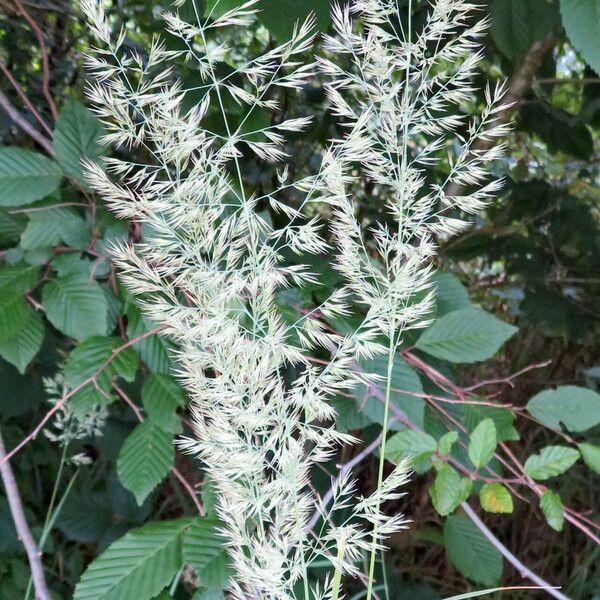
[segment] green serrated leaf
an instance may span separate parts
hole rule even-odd
[[[448,516],[444,525],[444,544],[451,563],[466,577],[477,583],[488,586],[497,585],[502,577],[503,565],[502,555],[483,535],[477,527],[467,518],[462,515],[457,514]]]
[[[170,356],[173,350],[173,345],[163,337],[159,335],[152,335],[141,340],[134,345],[144,363],[154,372],[169,375],[172,370],[172,362]],[[130,305],[127,310],[128,323],[127,326],[127,334],[130,339],[136,338],[150,331],[156,327],[150,320],[142,315],[136,306]]]
[[[447,272],[437,271],[432,278],[436,292],[436,301],[437,315],[441,316],[455,310],[464,309],[470,307],[470,301],[468,293],[466,289],[455,275]]]
[[[559,495],[550,490],[546,490],[542,495],[540,499],[540,507],[549,525],[558,532],[562,531],[564,523],[564,509]]]
[[[341,432],[360,430],[372,424],[371,419],[361,411],[357,409],[356,402],[353,398],[341,397],[336,397],[332,403],[336,413],[336,429]]]
[[[535,42],[544,38],[555,28],[560,25],[560,20],[557,0],[500,0],[491,0],[491,15],[492,19],[491,30],[492,36],[500,51],[508,58],[513,61],[520,61]]]
[[[436,511],[442,516],[448,515],[454,511],[460,503],[467,499],[472,489],[472,483],[470,479],[460,477],[456,470],[448,465],[441,467],[437,474],[433,485],[429,488],[429,493]]]
[[[397,464],[403,459],[410,456],[415,461],[419,461],[430,456],[436,451],[437,447],[436,440],[431,436],[423,432],[412,430],[406,430],[395,434],[388,439],[386,443],[386,459]]]
[[[182,389],[173,379],[166,375],[152,373],[145,381],[142,388],[142,401],[149,418],[165,430],[176,433],[180,432],[181,426],[180,420],[176,412],[177,408],[185,405],[186,400],[185,395]]]
[[[64,372],[66,383],[71,390],[95,374],[95,382],[85,386],[82,391],[73,398],[73,403],[77,408],[79,412],[84,412],[95,404],[105,404],[111,400],[108,394],[112,380],[116,377],[120,377],[127,381],[132,381],[139,365],[139,361],[136,351],[130,346],[121,351],[109,362],[112,354],[124,344],[120,338],[110,337],[94,336],[78,344],[71,352],[66,361]]]
[[[12,214],[6,209],[0,206],[0,248],[7,248],[17,243],[23,230],[25,227],[27,219],[23,214]]]
[[[217,498],[217,493],[215,487],[215,483],[209,475],[205,475],[201,493],[202,505],[208,517],[212,517],[216,516]]]
[[[406,413],[411,421],[422,428],[424,417],[425,403],[420,394],[424,393],[422,384],[418,374],[401,358],[397,356],[394,361],[391,382],[392,387],[390,399],[392,403]],[[353,392],[360,410],[374,423],[383,424],[384,406],[380,398],[366,394],[367,391],[364,386],[358,386]],[[385,385],[385,379],[387,375],[387,356],[381,356],[368,361],[362,361],[360,366],[367,373],[380,375],[384,379],[379,384],[380,393]],[[396,423],[389,428],[394,429],[402,428],[402,424]]]
[[[3,266],[0,269],[0,293],[9,293],[13,295],[20,295],[27,291],[31,290],[38,282],[40,278],[40,271],[39,267],[20,263],[15,265]]]
[[[40,315],[33,311],[29,311],[29,318],[20,330],[12,336],[6,339],[0,339],[0,354],[4,359],[12,364],[23,374],[28,366],[40,349],[43,340],[44,332],[44,327],[42,319]]]
[[[441,359],[456,363],[470,363],[485,360],[493,356],[505,342],[517,332],[516,328],[481,310],[468,308],[453,311],[436,320],[421,336],[417,342],[416,347],[426,353]]]
[[[81,163],[82,159],[97,160],[104,152],[104,147],[100,144],[100,139],[104,132],[103,128],[99,120],[84,106],[74,99],[69,99],[61,111],[54,131],[53,140],[57,160],[67,175],[76,179],[85,184],[85,180]]]
[[[221,525],[217,519],[211,518],[197,518],[184,536],[183,547],[183,553],[184,561],[194,568],[202,586],[209,590],[221,590],[226,586],[231,573],[227,556],[223,544],[223,540],[218,533],[218,529]]]
[[[81,249],[85,248],[90,239],[90,229],[81,216],[74,210],[70,208],[50,208],[43,210],[37,211],[30,214],[27,226],[21,237],[21,247],[25,250],[36,250],[56,246],[62,242],[74,248]]]
[[[161,592],[170,582],[183,564],[182,553],[182,536],[193,520],[187,518],[174,521],[154,522],[133,530],[114,543],[88,566],[75,590],[74,600],[115,600],[151,598]]]
[[[579,458],[579,452],[575,449],[563,446],[547,446],[542,449],[540,453],[530,456],[525,463],[524,467],[527,474],[534,479],[539,480],[545,480],[563,473],[567,471]]]
[[[474,466],[478,469],[486,465],[492,458],[496,449],[497,443],[497,434],[495,425],[492,419],[488,418],[481,421],[473,431],[470,436],[468,450],[469,457]]]
[[[595,71],[600,75],[600,36],[598,35],[600,19],[600,0],[560,0],[560,8],[563,25],[570,40],[574,47],[580,52],[582,56]]]
[[[539,393],[529,400],[526,408],[530,414],[547,426],[556,429],[560,429],[562,423],[569,431],[576,432],[585,431],[600,423],[600,394],[588,389],[576,386],[561,386],[554,390],[546,390]]]
[[[457,440],[459,436],[457,431],[450,431],[441,437],[438,442],[438,451],[442,456],[446,456],[450,454],[452,447]]]
[[[82,340],[95,335],[106,335],[107,331],[107,319],[108,307],[106,298],[98,283],[82,273],[71,273],[64,277],[60,277],[48,283],[42,290],[42,300],[47,317],[54,326],[63,333],[78,340]]]
[[[600,474],[600,446],[595,445],[590,443],[578,443],[578,448],[586,465],[596,473]]]
[[[137,501],[140,506],[152,491],[166,476],[173,466],[175,455],[172,434],[163,430],[153,422],[148,420],[138,425],[125,441],[120,451],[117,463],[117,470],[121,483],[135,495]]]
[[[19,206],[26,205],[43,198],[55,191],[59,187],[62,177],[62,172],[58,164],[42,155],[37,153],[19,148],[6,148],[0,148],[0,206]]]
[[[497,440],[499,442],[511,440],[519,440],[519,435],[513,424],[517,415],[511,409],[491,406],[469,404],[463,406],[464,420],[465,426],[471,431],[484,419],[488,418],[492,419],[496,428]]]
[[[0,341],[5,343],[14,338],[26,325],[30,319],[33,311],[22,295],[15,295],[12,291],[4,289],[0,291]]]
[[[500,483],[487,483],[481,489],[479,495],[481,506],[485,511],[493,513],[512,513],[514,508],[513,505],[513,501],[509,491]]]

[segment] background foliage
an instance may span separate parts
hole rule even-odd
[[[468,516],[472,505],[499,541],[530,568],[574,599],[600,598],[598,499],[600,464],[599,260],[600,248],[598,145],[600,126],[600,4],[599,0],[488,0],[491,30],[486,42],[486,79],[509,78],[516,122],[506,163],[492,166],[507,175],[505,190],[469,232],[443,244],[436,275],[438,298],[433,324],[407,340],[393,375],[394,433],[387,446],[390,462],[412,454],[416,473],[406,499],[389,511],[402,510],[414,521],[409,531],[394,540],[384,567],[390,598],[439,598],[484,586],[521,584],[520,574]],[[221,599],[228,572],[227,560],[217,534],[210,487],[200,465],[175,450],[173,438],[189,429],[185,394],[172,377],[174,350],[135,306],[119,283],[107,250],[113,241],[145,238],[140,226],[115,219],[87,188],[79,161],[84,157],[97,158],[107,151],[98,142],[103,128],[85,106],[83,56],[93,43],[76,4],[65,0],[0,0],[0,243],[0,422],[32,533],[43,549],[46,578],[56,598],[97,599]],[[318,80],[300,94],[280,97],[285,116],[260,112],[250,127],[297,114],[317,114],[309,134],[294,141],[292,169],[313,170],[333,126]],[[290,34],[295,20],[314,10],[321,30],[328,29],[329,0],[261,0],[260,26],[235,33],[241,51],[263,49]],[[16,534],[7,501],[0,490],[0,599],[23,598],[31,587],[27,560]],[[374,387],[336,400],[341,427],[370,442],[381,432],[381,393]],[[160,25],[161,4],[124,0],[110,4],[111,19],[132,29],[130,44],[142,53]],[[280,310],[291,320],[328,294],[330,289],[316,288],[283,292]],[[366,189],[358,191],[362,221],[385,220],[380,201]],[[274,175],[247,161],[246,182],[258,190]],[[360,486],[369,491],[376,481],[372,456],[360,464]],[[200,79],[185,64],[177,66],[187,88]],[[427,3],[414,1],[414,23],[421,23]],[[345,447],[338,462],[350,461],[358,450]],[[510,592],[501,597],[536,597],[539,592]],[[362,367],[382,373],[386,365],[375,362]],[[324,280],[335,288],[336,274],[324,271]],[[353,328],[352,322],[334,322],[335,329]],[[329,475],[322,474],[322,493],[328,489]],[[235,122],[236,105],[225,108]],[[265,208],[265,218],[280,219]],[[349,585],[348,596],[361,591]],[[215,114],[212,126],[223,127]]]

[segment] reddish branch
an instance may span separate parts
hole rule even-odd
[[[204,510],[198,499],[197,493],[194,489],[175,466],[172,466],[172,474],[178,479],[194,503],[200,516],[205,516]],[[113,382],[113,387],[122,399],[130,406],[139,422],[144,422],[144,417],[140,409],[119,385]]]
[[[44,149],[49,155],[54,156],[54,149],[50,140],[48,139],[27,121],[16,108],[5,94],[0,89],[0,105],[14,122]]]
[[[32,103],[24,92],[16,79],[6,65],[0,58],[0,68],[14,89],[21,100],[36,119],[50,137],[52,137],[52,130]]]
[[[50,73],[48,53],[44,33],[38,24],[25,8],[21,0],[13,0],[17,10],[17,14],[22,15],[27,21],[34,32],[40,48],[40,55],[42,63],[42,85],[43,93],[47,101],[54,119],[58,119],[58,113],[54,99],[50,90]]]
[[[19,494],[12,468],[9,462],[1,432],[0,435],[0,471],[13,521],[19,538],[25,548],[30,566],[32,579],[35,587],[37,600],[53,600],[46,582],[41,558],[42,554],[31,533],[25,515],[22,501]]]
[[[117,356],[127,348],[146,338],[156,334],[163,330],[165,327],[157,327],[139,336],[128,341],[119,347],[112,351],[110,356],[97,371],[72,389],[59,400],[46,414],[40,422],[31,433],[27,436],[10,452],[0,460],[0,465],[7,461],[38,435],[43,428],[53,415],[73,396],[87,385],[97,385],[97,376],[101,373],[114,361]]]

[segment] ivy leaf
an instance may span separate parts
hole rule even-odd
[[[448,465],[444,465],[438,472],[434,484],[429,488],[429,493],[436,511],[442,516],[448,515],[454,511],[460,503],[467,499],[472,489],[472,480],[465,478],[461,478],[455,469]]]
[[[166,431],[176,433],[180,432],[181,426],[180,420],[176,413],[177,408],[185,405],[185,395],[181,387],[171,378],[165,375],[152,373],[145,381],[142,388],[142,401],[150,420],[160,426]]]
[[[19,148],[0,148],[0,206],[19,206],[26,205],[43,198],[55,191],[59,187],[62,177],[62,172],[58,164],[42,155],[37,153]]]
[[[585,431],[600,423],[600,394],[588,389],[576,386],[561,386],[554,390],[546,390],[539,393],[529,400],[527,407],[529,413],[549,428],[560,429],[562,423],[570,432],[578,432]]]
[[[104,152],[104,146],[100,143],[100,139],[104,132],[101,122],[84,106],[74,99],[69,99],[61,111],[54,130],[53,141],[57,159],[66,174],[78,180],[82,183],[86,183],[81,162],[85,158],[96,161]]]
[[[154,522],[137,529],[132,530],[114,543],[88,566],[75,590],[74,600],[121,600],[127,598],[151,598],[161,592],[171,581],[183,564],[182,553],[182,540],[184,532],[190,526],[192,519],[184,518],[174,521]]]
[[[493,513],[512,513],[514,508],[512,498],[508,490],[501,483],[488,483],[483,486],[479,495],[481,506],[485,511]]]
[[[397,464],[404,458],[410,456],[416,462],[429,457],[436,451],[437,447],[436,440],[431,436],[423,432],[411,430],[406,430],[395,434],[386,443],[386,458],[392,462]]]
[[[572,448],[561,446],[547,446],[542,449],[540,453],[530,456],[525,463],[524,468],[526,473],[535,480],[545,480],[563,473],[567,471],[578,459],[580,455],[578,451]]]
[[[564,523],[564,509],[559,495],[550,490],[546,490],[542,495],[540,499],[540,507],[549,525],[558,532],[562,531]]]
[[[444,544],[451,563],[466,577],[477,583],[491,587],[497,585],[502,577],[503,565],[502,555],[483,535],[477,527],[467,518],[462,515],[449,515],[444,524]]]
[[[0,340],[0,355],[7,361],[14,365],[22,375],[24,374],[27,367],[33,359],[40,349],[43,339],[44,331],[44,327],[42,319],[40,315],[33,311],[29,311],[29,318],[19,331],[12,336],[8,338]]]
[[[108,305],[105,295],[97,282],[89,279],[87,275],[75,272],[49,282],[42,290],[42,300],[48,320],[59,330],[63,333],[78,340],[82,340],[95,335],[105,335],[107,331],[107,323]]]
[[[474,466],[478,469],[486,465],[492,458],[497,446],[497,435],[496,428],[492,419],[488,418],[481,421],[473,431],[470,436],[468,450],[469,457]]]
[[[417,348],[435,357],[455,363],[471,363],[485,360],[494,355],[505,342],[517,332],[516,328],[483,311],[470,308],[466,308],[450,312],[436,320],[420,337],[416,344]]]
[[[135,495],[137,503],[141,506],[146,498],[152,491],[166,476],[174,464],[175,452],[171,433],[165,431],[153,422],[148,420],[138,425],[128,437],[121,448],[117,463],[117,470],[121,483]]]
[[[600,474],[600,446],[595,445],[590,443],[579,443],[578,446],[579,450],[586,465],[596,473]]]
[[[600,21],[600,0],[560,0],[560,7],[563,25],[570,40],[574,47],[580,52],[582,56],[595,71],[600,75],[600,37],[598,33],[598,25]]]

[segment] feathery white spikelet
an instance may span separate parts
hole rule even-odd
[[[220,36],[227,27],[247,27],[255,18],[257,0],[251,0],[218,16],[196,14],[192,24],[179,13],[180,0],[164,16],[166,32],[181,39],[182,50],[169,51],[157,38],[146,60],[124,49],[124,31],[113,39],[101,0],[81,0],[102,47],[87,61],[95,79],[88,96],[107,128],[106,142],[140,150],[147,164],[109,158],[103,166],[88,164],[88,180],[116,214],[148,226],[142,242],[114,246],[113,253],[123,280],[145,313],[178,343],[178,376],[191,396],[196,438],[182,441],[181,447],[200,456],[218,492],[218,511],[234,571],[229,592],[237,600],[288,600],[296,597],[294,589],[314,561],[326,557],[334,567],[314,596],[332,598],[340,572],[357,576],[360,556],[383,545],[386,536],[404,526],[402,516],[385,517],[380,504],[397,498],[396,488],[404,484],[408,466],[402,463],[371,497],[361,500],[342,524],[333,524],[331,516],[352,505],[352,483],[345,478],[337,487],[320,536],[312,536],[306,525],[318,499],[309,486],[314,466],[331,458],[341,443],[352,443],[354,438],[336,431],[330,399],[337,393],[350,392],[362,376],[353,370],[357,359],[383,353],[380,336],[394,336],[425,321],[431,302],[429,275],[435,236],[454,232],[460,225],[448,210],[476,211],[497,188],[493,183],[455,199],[444,196],[443,185],[427,189],[422,171],[436,162],[443,138],[462,124],[459,118],[438,114],[470,96],[470,79],[480,59],[477,41],[485,25],[464,26],[473,6],[461,0],[437,0],[423,33],[413,43],[399,38],[391,26],[396,3],[385,0],[355,0],[351,9],[334,8],[335,37],[326,37],[326,47],[355,61],[349,70],[324,57],[318,63],[329,79],[328,97],[348,133],[325,152],[320,173],[290,182],[286,165],[277,174],[278,186],[258,197],[246,192],[240,158],[250,152],[263,162],[285,162],[285,133],[303,131],[311,122],[305,116],[253,131],[244,126],[255,109],[277,110],[271,91],[277,88],[300,89],[315,74],[314,64],[304,64],[302,56],[313,47],[313,17],[296,27],[290,40],[254,58],[240,58]],[[280,263],[285,248],[299,255],[322,253],[328,248],[321,222],[303,210],[318,201],[333,208],[332,230],[338,267],[348,284],[294,324],[285,324],[276,306],[276,292],[289,285],[300,286],[317,280],[307,267]],[[366,251],[363,231],[355,218],[352,196],[358,178],[352,164],[376,185],[399,226],[396,232],[380,226],[373,235],[383,265],[376,265]],[[497,112],[494,98],[451,168],[447,181],[476,185],[486,176],[483,167],[496,153],[470,153],[476,137],[503,135],[504,127],[486,128]],[[367,313],[361,328],[346,337],[330,332],[319,319],[348,314],[350,301],[362,303]],[[185,90],[167,64],[176,59],[196,68],[203,85]],[[288,225],[276,230],[256,210],[261,201],[289,218]],[[220,111],[226,134],[217,134],[203,124],[211,106]],[[330,350],[333,359],[319,368],[308,359],[316,345]],[[224,107],[226,96],[246,111],[238,124],[232,124]],[[281,198],[289,187],[305,196],[299,208],[288,206]],[[189,93],[202,96],[192,109],[183,109]],[[352,12],[364,25],[355,28]]]

